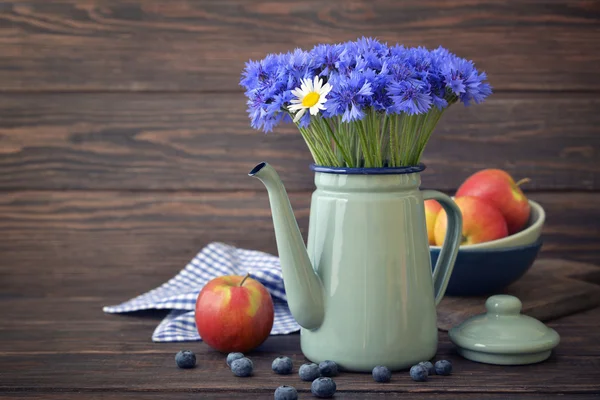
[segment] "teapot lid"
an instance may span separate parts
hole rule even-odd
[[[518,298],[508,295],[495,295],[488,298],[485,304],[488,313],[477,315],[466,320],[449,331],[450,340],[458,347],[459,354],[468,359],[475,361],[493,364],[511,365],[528,364],[542,361],[549,357],[552,349],[559,343],[560,338],[557,332],[536,319],[525,315],[520,314],[522,303]]]

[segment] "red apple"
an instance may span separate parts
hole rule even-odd
[[[502,238],[508,236],[507,224],[501,212],[494,206],[483,199],[471,196],[455,198],[455,202],[462,214],[463,219],[462,238],[461,245],[467,245],[485,242]],[[441,209],[435,224],[435,240],[437,245],[442,245],[445,237],[447,226],[447,219],[445,210]]]
[[[530,208],[528,200],[520,188],[519,185],[530,180],[524,179],[516,183],[513,179],[507,172],[497,169],[487,169],[478,172],[472,175],[461,185],[456,194],[456,197],[469,196],[473,196],[481,198],[496,206],[504,216],[508,227],[509,235],[518,232],[526,225],[529,218],[530,212]]]
[[[428,235],[429,245],[435,245],[435,239],[434,232],[435,222],[438,215],[442,207],[436,200],[428,199],[430,200],[425,200],[424,204],[425,208],[426,226]]]
[[[262,284],[247,275],[245,277],[232,275],[218,277],[207,283],[201,291],[196,302],[195,313],[196,326],[201,337],[209,346],[222,352],[246,352],[255,348],[265,341],[271,332],[274,316],[274,307],[270,294]]]

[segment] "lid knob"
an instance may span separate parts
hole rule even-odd
[[[501,315],[518,315],[522,309],[522,305],[521,301],[517,298],[513,296],[507,295],[495,295],[488,298],[485,304],[488,313],[492,314]]]

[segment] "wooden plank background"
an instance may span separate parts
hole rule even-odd
[[[531,177],[527,192],[548,210],[543,254],[599,263],[600,140],[600,1],[477,0],[437,1],[330,1],[304,0],[289,2],[226,0],[118,1],[35,0],[29,1],[0,1],[0,235],[2,281],[16,292],[24,290],[19,277],[31,274],[63,274],[101,267],[111,277],[136,271],[142,264],[148,276],[163,278],[179,269],[197,250],[213,239],[270,252],[276,251],[265,193],[260,183],[245,174],[255,163],[265,160],[276,166],[292,196],[301,227],[306,234],[309,199],[313,186],[309,152],[294,127],[284,126],[268,136],[251,129],[245,113],[245,99],[237,82],[245,61],[273,52],[372,35],[385,41],[434,47],[441,44],[470,59],[488,73],[495,92],[484,105],[467,108],[455,105],[442,119],[424,156],[423,187],[453,192],[466,176],[487,166],[506,169],[517,178]],[[65,269],[44,272],[42,261],[65,264]],[[47,291],[52,287],[39,282],[32,286]]]
[[[250,128],[242,92],[193,93],[167,93],[86,93],[0,94],[0,171],[0,189],[20,190],[27,189],[192,190],[259,190],[261,185],[246,175],[257,162],[267,160],[277,168],[290,191],[313,190],[312,175],[307,166],[311,156],[295,126],[285,125],[266,135]],[[576,190],[595,191],[600,189],[600,112],[600,100],[596,94],[500,93],[491,96],[488,102],[473,107],[454,106],[444,115],[425,153],[424,161],[429,167],[423,175],[423,186],[443,190],[453,190],[471,173],[487,167],[502,167],[518,177],[530,177],[533,181],[526,186],[526,190]]]
[[[277,168],[287,187],[302,230],[306,236],[312,176],[307,166],[311,158],[299,134],[288,125],[267,136],[250,128],[238,77],[246,61],[280,51],[371,36],[390,42],[433,47],[441,45],[476,62],[488,75],[495,92],[484,105],[467,108],[455,105],[441,121],[424,156],[423,187],[453,192],[467,175],[484,168],[504,168],[517,178],[530,177],[526,192],[547,210],[542,257],[558,257],[600,264],[600,2],[592,0],[458,0],[454,1],[380,0],[291,1],[253,0],[0,0],[0,300],[5,311],[0,329],[0,384],[0,397],[17,398],[54,398],[113,398],[104,385],[133,391],[129,397],[160,398],[154,391],[190,384],[175,372],[157,382],[151,370],[139,378],[138,365],[153,365],[152,354],[164,354],[170,360],[176,345],[148,348],[148,335],[157,319],[120,319],[100,314],[100,305],[119,302],[158,285],[176,273],[207,242],[218,241],[275,253],[275,242],[266,193],[261,184],[245,175],[257,162],[268,161]],[[595,390],[593,373],[586,366],[599,356],[592,343],[568,338],[556,357],[534,383],[522,377],[535,373],[514,374],[511,384],[494,377],[491,368],[464,363],[464,377],[489,376],[494,395],[467,394],[469,382],[460,381],[457,389],[464,398],[511,398],[514,384],[527,390],[556,390],[582,392]],[[578,338],[596,328],[597,311],[584,318],[575,317],[562,328]],[[215,398],[235,398],[233,394],[200,379],[192,389],[212,388]],[[259,398],[272,392],[258,377],[259,388],[237,398]],[[440,393],[410,393],[415,399],[454,398]],[[21,317],[33,309],[45,317],[32,321]],[[88,369],[69,380],[73,363]],[[351,390],[363,390],[348,377],[343,385]],[[193,398],[194,393],[177,392],[171,398]],[[442,353],[451,351],[449,341],[442,337]],[[570,382],[569,373],[580,375],[579,386]],[[347,392],[347,398],[364,398],[361,392]],[[384,390],[412,390],[402,384]],[[93,333],[96,341],[80,340]],[[66,328],[71,319],[82,323]],[[437,382],[429,390],[443,390]]]
[[[307,47],[319,42],[331,42],[355,39],[357,35],[376,36],[385,41],[402,42],[407,45],[446,46],[458,54],[472,58],[489,73],[491,83],[499,90],[592,91],[600,89],[597,68],[600,57],[598,45],[600,7],[596,1],[484,0],[429,1],[353,0],[322,1],[318,0],[284,1],[211,0],[205,1],[179,0],[104,0],[22,0],[1,3],[1,26],[3,30],[0,86],[11,91],[113,90],[140,91],[181,90],[208,91],[237,90],[239,71],[247,59],[261,57],[270,52],[286,51],[295,47]]]

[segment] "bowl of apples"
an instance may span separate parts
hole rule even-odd
[[[478,172],[468,178],[459,188],[454,199],[463,216],[462,241],[446,293],[451,296],[480,296],[498,293],[524,275],[533,264],[542,246],[541,233],[545,218],[545,211],[537,202],[527,199],[520,187],[527,179],[515,182],[511,176],[504,171],[496,169],[487,169]],[[426,200],[425,205],[426,219],[432,265],[436,262],[445,236],[447,219],[445,213],[440,204],[433,200]]]

